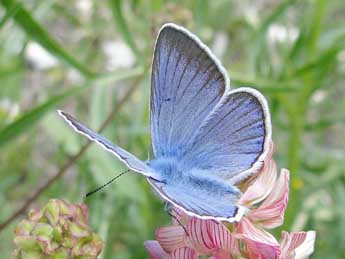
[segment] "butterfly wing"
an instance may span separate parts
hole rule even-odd
[[[271,134],[270,116],[265,98],[257,90],[246,88],[230,91],[229,82],[225,70],[207,47],[194,35],[185,29],[173,24],[168,24],[163,26],[158,36],[155,48],[152,70],[151,101],[151,131],[153,148],[156,157],[175,157],[187,167],[204,169],[214,176],[234,183],[257,171],[268,151]]]
[[[165,156],[173,156],[182,157],[186,148],[186,144],[189,139],[193,138],[195,131],[206,117],[213,109],[219,101],[225,91],[227,78],[223,69],[208,49],[198,38],[182,28],[173,24],[167,24],[162,27],[156,42],[152,67],[151,88],[151,101],[150,99],[151,112],[150,116],[151,122],[151,131],[153,150],[156,157]]]
[[[251,174],[256,172],[260,169],[269,149],[269,142],[271,138],[271,125],[269,112],[267,103],[264,97],[256,90],[249,88],[239,88],[226,94],[214,112],[210,114],[207,120],[198,132],[196,137],[189,146],[189,150],[183,160],[185,164],[208,171],[215,176],[234,184],[244,179]]]
[[[147,165],[142,161],[130,153],[118,146],[114,144],[105,138],[90,129],[74,118],[70,115],[60,110],[58,112],[61,117],[77,132],[85,136],[92,141],[96,142],[98,144],[103,148],[114,155],[120,160],[126,164],[128,168],[134,171],[142,174],[148,177],[152,177],[156,179],[160,179],[159,178],[152,168]]]
[[[232,186],[227,186],[227,191],[222,190],[222,184],[217,185],[216,182],[207,182],[216,188],[207,188],[201,185],[195,185],[195,183],[189,182],[180,183],[175,181],[165,183],[163,182],[158,182],[152,179],[148,179],[150,184],[157,191],[158,195],[169,203],[182,210],[189,215],[205,219],[210,219],[225,220],[230,222],[239,221],[242,217],[244,213],[244,208],[237,205],[237,201],[239,198],[241,193],[238,189]]]

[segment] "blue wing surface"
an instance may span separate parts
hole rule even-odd
[[[186,169],[194,168],[206,169],[216,177],[228,180],[234,183],[257,171],[268,151],[271,132],[270,117],[266,100],[258,91],[250,88],[242,88],[230,92],[229,82],[224,69],[208,48],[194,35],[182,28],[172,24],[167,24],[161,29],[156,43],[152,68],[151,103],[151,131],[153,148],[156,158],[163,157],[175,157],[184,164]]]
[[[236,205],[240,194],[238,190],[228,186],[229,191],[222,190],[221,186],[215,185],[220,189],[206,188],[209,186],[196,185],[195,182],[176,182],[174,181],[165,183],[159,182],[149,179],[150,183],[160,196],[171,204],[181,209],[191,216],[195,216],[206,219],[211,218],[221,220],[226,220],[231,222],[239,220],[237,218],[242,216],[243,212],[238,213],[241,207]]]
[[[227,94],[222,100],[218,107],[208,118],[205,123],[198,132],[196,138],[191,140],[192,142],[188,151],[183,159],[184,164],[205,170],[211,174],[222,179],[228,180],[233,184],[245,178],[259,169],[268,151],[269,141],[271,138],[271,129],[270,118],[266,101],[262,95],[256,90],[249,88],[240,88]]]
[[[250,88],[242,88],[230,91],[229,81],[224,69],[208,48],[195,36],[183,28],[169,23],[161,29],[156,43],[152,68],[150,111],[152,144],[157,163],[156,166],[162,163],[161,170],[158,166],[157,171],[171,171],[172,177],[163,182],[158,182],[148,179],[150,183],[162,198],[182,209],[187,213],[204,218],[213,218],[231,221],[238,219],[243,215],[243,210],[239,213],[238,199],[241,194],[233,185],[259,170],[268,151],[271,137],[271,130],[270,117],[266,100],[258,91]],[[167,161],[174,164],[163,166]],[[177,172],[172,172],[171,168],[177,168]]]
[[[152,144],[154,153],[156,157],[169,156],[179,157],[183,156],[186,149],[186,144],[190,138],[194,135],[196,129],[200,127],[201,123],[218,103],[225,91],[227,79],[223,68],[215,60],[208,48],[204,45],[193,35],[184,29],[175,25],[168,24],[162,27],[156,42],[152,67],[150,111]]]
[[[160,179],[153,169],[151,168],[142,161],[133,155],[100,135],[87,127],[77,120],[70,115],[64,112],[59,110],[59,115],[61,115],[66,122],[77,132],[85,136],[92,141],[96,142],[98,144],[106,150],[116,156],[120,160],[126,164],[128,168],[134,171],[144,175],[148,177],[152,177],[158,180]]]

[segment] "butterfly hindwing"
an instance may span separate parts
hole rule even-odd
[[[263,96],[256,90],[249,88],[240,88],[230,92],[222,99],[221,103],[199,131],[184,159],[185,163],[190,164],[194,167],[206,170],[218,177],[229,181],[234,184],[251,174],[259,169],[268,150],[269,143],[271,132],[269,114],[267,104]]]
[[[186,213],[192,216],[200,217],[206,219],[211,218],[220,220],[235,221],[239,220],[243,214],[243,207],[237,205],[236,202],[239,198],[240,192],[237,188],[228,185],[224,188],[225,185],[214,182],[207,182],[214,187],[209,188],[205,188],[205,186],[194,184],[196,183],[183,181],[179,182],[175,181],[171,181],[164,183],[149,179],[150,183],[160,196],[169,203],[181,209]],[[211,181],[217,181],[215,180],[208,179]]]

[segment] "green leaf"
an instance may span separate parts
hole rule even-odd
[[[6,8],[7,14],[11,14],[16,23],[24,30],[29,37],[34,40],[52,54],[58,58],[72,66],[86,76],[91,76],[94,74],[90,70],[72,56],[61,47],[57,41],[53,39],[49,33],[42,27],[22,5],[22,4],[14,0],[0,0],[0,4]]]

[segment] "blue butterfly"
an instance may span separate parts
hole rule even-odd
[[[235,185],[259,170],[268,152],[271,135],[271,124],[267,101],[260,92],[251,88],[240,88],[230,91],[230,83],[224,68],[208,48],[193,34],[182,27],[169,23],[161,28],[155,45],[151,81],[150,118],[152,145],[155,158],[145,163],[133,155],[93,131],[63,111],[58,112],[75,131],[84,135],[116,156],[132,170],[145,176],[150,184],[163,200],[179,208],[189,215],[205,219],[225,220],[230,222],[239,221],[246,209],[237,204],[242,192]]]

